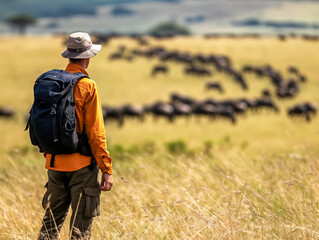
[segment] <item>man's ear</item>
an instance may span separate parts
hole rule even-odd
[[[88,59],[85,59],[85,64],[86,68],[84,69],[88,68],[90,62],[90,58],[86,58]]]

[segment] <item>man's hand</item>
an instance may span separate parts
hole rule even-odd
[[[104,173],[102,176],[101,180],[100,189],[103,191],[110,191],[113,185],[113,180],[112,175],[108,174],[109,173]]]

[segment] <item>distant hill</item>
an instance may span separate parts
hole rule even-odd
[[[13,15],[22,13],[31,15],[35,17],[64,17],[78,15],[95,15],[97,6],[112,4],[132,3],[145,2],[154,2],[158,1],[167,2],[179,2],[179,0],[89,0],[91,1],[83,0],[53,0],[55,1],[47,0],[0,0],[0,21],[2,21],[9,17]]]
[[[319,24],[315,23],[310,24],[308,23],[292,21],[272,21],[270,20],[266,21],[262,21],[258,19],[247,19],[245,20],[238,21],[234,21],[231,23],[235,26],[243,27],[262,27],[281,28],[288,28],[307,29],[319,29]]]

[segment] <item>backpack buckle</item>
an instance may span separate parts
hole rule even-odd
[[[50,114],[52,115],[55,115],[56,113],[56,109],[57,105],[55,104],[53,105],[52,106]]]

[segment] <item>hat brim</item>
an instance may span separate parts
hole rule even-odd
[[[80,59],[84,59],[91,58],[97,55],[97,54],[101,49],[102,46],[97,44],[92,44],[92,46],[89,50],[82,52],[72,52],[66,49],[61,55],[65,58]]]

